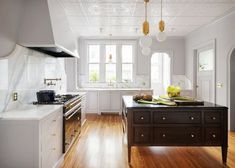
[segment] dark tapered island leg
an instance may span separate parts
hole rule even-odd
[[[132,162],[131,161],[131,147],[132,146],[128,145],[128,163]]]
[[[222,159],[224,164],[226,164],[227,160],[227,151],[228,147],[226,146],[222,146]]]

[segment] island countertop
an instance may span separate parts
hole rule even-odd
[[[186,108],[184,107],[189,108],[209,108],[213,107],[220,108],[227,108],[227,107],[211,103],[207,102],[204,102],[204,105],[193,105],[173,106],[161,105],[149,104],[144,104],[138,103],[133,100],[133,96],[123,96],[123,102],[125,103],[125,107],[128,109],[129,108],[159,108],[157,109],[161,108],[165,108],[164,109],[168,108],[172,109],[173,108],[183,108],[181,107]]]

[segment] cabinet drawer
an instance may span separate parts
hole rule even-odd
[[[216,129],[216,127],[214,128],[206,128],[205,131],[205,141],[206,145],[221,145],[221,130],[218,126]]]
[[[221,112],[205,112],[205,123],[212,123],[210,124],[216,123],[220,123],[221,121]]]
[[[197,123],[201,123],[201,113],[199,112],[177,112],[173,111],[171,112],[153,112],[154,118],[154,123],[161,124],[179,124],[177,123],[184,124]]]
[[[147,111],[148,112],[142,111],[134,111],[133,114],[134,120],[134,124],[150,124],[151,120],[150,121],[151,117],[151,113]]]
[[[155,128],[154,131],[154,143],[156,143],[162,145],[200,145],[201,143],[201,128],[199,127],[166,127],[162,128]]]
[[[134,127],[134,143],[143,143],[147,144],[145,143],[150,143],[151,141],[151,127]]]

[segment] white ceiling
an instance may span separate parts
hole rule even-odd
[[[78,36],[106,36],[109,34],[113,34],[113,36],[137,36],[142,35],[142,25],[144,18],[144,0],[60,0],[64,8],[69,21],[70,26],[73,32]],[[227,14],[235,9],[235,0],[163,0],[163,18],[166,24],[166,32],[168,36],[184,36],[192,31],[221,17]],[[150,0],[148,7],[148,18],[150,25],[150,34],[153,35],[157,34],[158,30],[158,24],[160,17],[160,0]]]

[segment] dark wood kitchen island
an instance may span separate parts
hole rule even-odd
[[[222,159],[225,164],[227,159],[228,135],[228,111],[227,107],[221,106],[214,104],[205,102],[204,105],[190,106],[168,106],[162,105],[140,104],[133,101],[133,96],[123,96],[122,103],[123,131],[127,132],[128,157],[128,161],[131,162],[131,147],[134,146],[220,146],[222,151]]]

